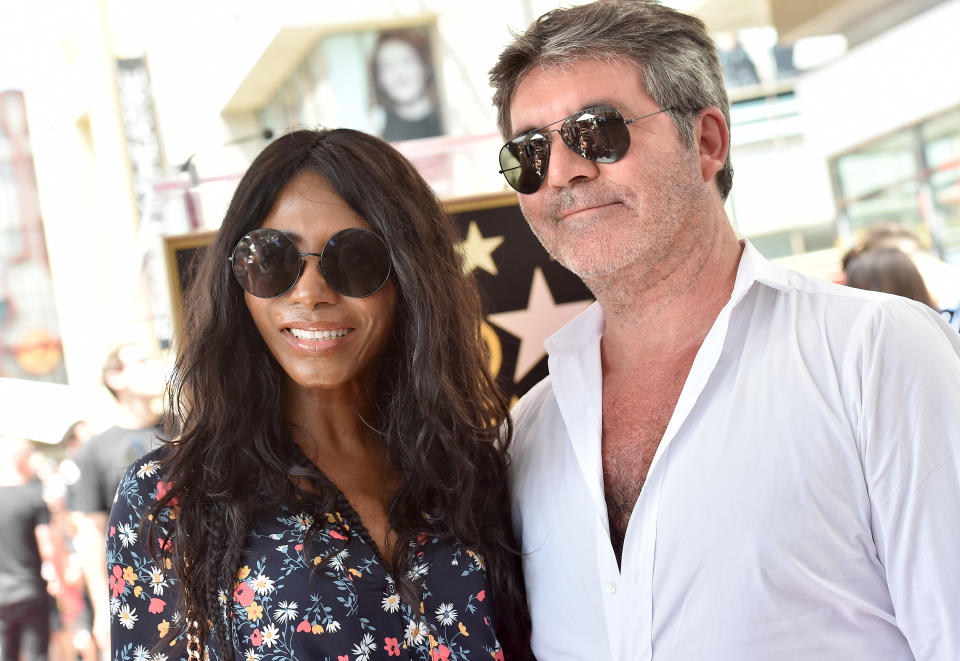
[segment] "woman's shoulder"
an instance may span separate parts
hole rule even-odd
[[[152,451],[133,462],[128,468],[118,486],[113,507],[114,511],[121,510],[132,510],[137,513],[143,514],[145,510],[153,505],[155,501],[163,496],[169,487],[169,483],[165,481],[166,472],[163,464],[163,460],[167,453],[165,447]]]

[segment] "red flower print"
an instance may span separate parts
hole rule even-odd
[[[296,629],[297,632],[301,632],[310,633],[312,629],[311,623],[308,620],[304,619],[299,624]]]
[[[116,530],[115,526],[111,526],[110,528],[109,535],[111,537],[115,536]]]
[[[299,552],[303,550],[303,544],[301,543],[296,545],[295,544],[295,549],[298,553]]]
[[[504,661],[504,654],[502,650],[498,650],[497,652],[492,654],[493,658],[497,661]]]
[[[484,623],[489,626],[490,622],[489,623],[489,619],[486,615],[484,618]]]
[[[239,585],[234,592],[234,598],[241,606],[245,608],[253,602],[254,592],[246,581],[241,581]]]
[[[485,598],[485,590],[481,590],[477,595],[477,599],[478,601],[483,602]]]
[[[349,661],[349,655],[338,655],[338,661]]]
[[[446,646],[441,644],[436,648],[430,650],[431,661],[449,661],[450,650]]]
[[[123,594],[126,588],[126,582],[122,575],[122,568],[118,565],[114,565],[111,575],[109,579],[112,596],[116,598]]]
[[[156,598],[152,598],[148,610],[149,612],[155,614],[161,613],[165,609],[166,603],[164,600]]]
[[[250,636],[250,640],[251,644],[255,647],[259,647],[263,642],[263,637],[261,633],[257,627]]]
[[[170,551],[172,547],[172,543],[169,539],[165,540],[162,538],[158,538],[159,547],[164,551]]]
[[[172,482],[167,482],[159,481],[156,490],[156,500],[161,500],[170,490],[174,486]],[[174,497],[168,504],[172,506],[177,505],[179,501],[178,497]]]
[[[397,638],[385,637],[384,639],[385,645],[384,649],[386,650],[389,656],[400,656],[400,652],[399,643]]]
[[[329,534],[332,537],[339,540],[343,541],[347,541],[348,538],[342,534],[335,530],[331,530]]]
[[[428,537],[426,533],[420,533],[417,538],[418,543],[422,546],[426,544],[428,540]]]

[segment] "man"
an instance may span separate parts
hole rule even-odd
[[[729,148],[729,109],[716,51],[700,20],[647,1],[608,0],[547,13],[508,46],[491,72],[501,131],[510,141],[501,153],[501,168],[533,230],[550,253],[584,280],[598,302],[548,340],[550,377],[533,388],[514,409],[513,498],[533,624],[532,646],[539,659],[767,660],[960,659],[960,339],[935,312],[911,301],[842,287],[779,269],[735,236],[722,207],[732,182]]]
[[[118,424],[87,440],[75,459],[80,475],[68,494],[68,507],[77,530],[75,544],[78,555],[83,559],[83,569],[94,612],[93,634],[102,656],[109,653],[109,612],[105,549],[106,525],[117,487],[127,467],[138,458],[156,446],[158,404],[165,380],[163,365],[139,344],[131,343],[118,346],[108,355],[102,370],[102,381],[118,403]]]
[[[50,600],[46,582],[41,573],[42,562],[55,562],[49,525],[50,515],[42,496],[42,487],[30,466],[31,446],[26,440],[0,435],[0,550],[0,658],[4,661],[45,661],[48,657],[48,647],[50,631]]]

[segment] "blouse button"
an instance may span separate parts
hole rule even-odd
[[[617,592],[617,583],[613,580],[608,580],[605,585],[605,589],[608,594],[613,595]]]

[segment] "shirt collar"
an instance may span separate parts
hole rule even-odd
[[[756,282],[781,290],[789,289],[788,272],[762,256],[748,240],[742,240],[743,250],[739,263],[734,287],[728,305],[732,307],[737,305]],[[602,337],[604,326],[604,315],[599,303],[595,302],[552,335],[545,342],[545,347],[551,355],[579,351],[582,347],[593,344]]]

